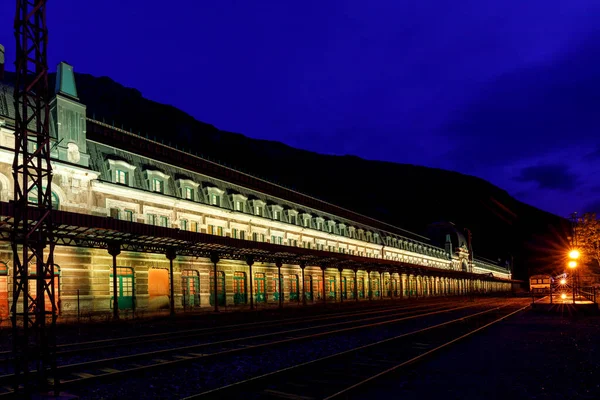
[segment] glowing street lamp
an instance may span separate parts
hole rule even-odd
[[[566,297],[567,297],[565,293],[562,293],[561,295],[561,299],[566,299]]]
[[[565,285],[566,283],[566,279],[564,278],[563,277],[560,281],[561,286],[562,285]]]
[[[569,258],[573,260],[575,260],[579,258],[580,256],[580,252],[578,250],[574,249],[569,252]]]
[[[572,260],[571,262],[570,260],[568,264],[569,268],[576,268],[577,266],[577,262]]]

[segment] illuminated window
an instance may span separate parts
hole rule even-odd
[[[242,211],[242,202],[240,201],[235,201],[234,204],[234,209],[237,211]]]
[[[125,210],[124,213],[124,220],[131,222],[133,222],[134,218],[134,212],[131,210]]]
[[[263,211],[261,206],[255,206],[255,215],[260,216],[264,215],[263,214]]]
[[[160,193],[164,193],[164,185],[162,181],[162,180],[154,178],[153,180],[152,178],[152,191]]]
[[[208,233],[211,234],[215,234],[215,226],[213,225],[208,225]]]
[[[215,194],[212,194],[210,197],[210,204],[212,205],[219,206],[219,208],[221,204],[220,200],[220,196]]]
[[[272,235],[271,238],[271,243],[276,244],[283,244],[283,238],[280,236],[276,236]]]
[[[273,219],[276,220],[280,220],[280,215],[281,215],[280,211],[276,210],[274,210],[273,213]]]
[[[194,201],[194,189],[193,189],[189,187],[185,187],[185,199]]]
[[[117,170],[115,175],[116,181],[116,183],[127,185],[129,184],[129,178],[128,176],[129,172],[121,170]]]
[[[217,235],[222,236],[224,236],[224,232],[223,227],[219,226],[217,228]]]
[[[198,223],[196,221],[192,221],[191,224],[191,229],[189,229],[193,232],[198,232]]]

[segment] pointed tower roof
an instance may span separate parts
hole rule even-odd
[[[74,99],[78,99],[73,69],[73,67],[65,62],[60,62],[57,68],[56,83],[55,90],[55,94],[65,95]]]

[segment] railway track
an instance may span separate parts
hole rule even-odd
[[[356,310],[312,317],[297,317],[265,321],[243,323],[212,327],[189,329],[169,332],[112,338],[91,341],[62,344],[57,346],[57,358],[74,355],[81,355],[117,349],[156,343],[165,343],[190,339],[199,339],[217,336],[222,337],[228,334],[237,334],[258,329],[265,330],[298,324],[304,325],[326,320],[330,321],[346,319],[350,321],[354,318],[361,319],[365,316],[381,314],[386,316],[390,313],[415,311],[432,308],[454,305],[456,301],[443,301],[423,304],[398,305],[372,310]],[[13,362],[12,351],[1,351],[0,356],[0,366]]]
[[[186,397],[184,400],[218,398],[234,398],[241,396],[246,399],[260,398],[333,399],[348,398],[366,388],[377,380],[408,365],[419,361],[465,338],[528,308],[529,304],[520,303],[513,305],[495,306],[485,310],[430,326],[341,352],[282,369]]]
[[[471,303],[457,307],[439,306],[430,310],[414,309],[407,309],[400,312],[348,321],[329,322],[320,325],[304,327],[210,342],[116,357],[58,366],[57,370],[61,380],[61,385],[66,388],[83,385],[88,385],[94,382],[128,377],[149,372],[153,373],[161,369],[177,366],[191,362],[202,362],[243,353],[247,354],[286,344],[296,343],[343,333],[401,323],[405,321],[478,307],[485,303]],[[10,395],[12,391],[10,384],[13,375],[0,376],[0,388],[5,390],[0,396]],[[331,319],[331,315],[326,318]]]

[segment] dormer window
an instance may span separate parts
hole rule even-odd
[[[155,170],[146,170],[146,174],[149,184],[149,189],[153,192],[167,194],[166,183],[169,178],[169,176],[159,171]]]
[[[178,189],[181,197],[184,199],[192,201],[196,201],[198,196],[197,195],[197,189],[199,184],[189,179],[178,179],[177,182]]]
[[[234,194],[230,194],[229,199],[232,207],[234,211],[242,212],[246,212],[246,207],[247,197],[242,195],[238,193],[232,193]]]
[[[133,186],[133,174],[136,167],[122,160],[118,160],[108,159],[109,166],[109,170],[111,177],[112,181],[119,184],[129,186]]]
[[[283,209],[281,206],[277,205],[271,205],[269,206],[271,213],[271,215],[274,220],[281,221],[282,219]]]
[[[261,200],[252,200],[252,206],[253,214],[257,216],[261,216],[261,217],[265,215],[264,212],[265,202]]]
[[[287,218],[287,222],[291,224],[296,225],[298,224],[298,211],[292,209],[288,209],[284,211],[284,213]]]
[[[151,190],[155,192],[162,193],[164,193],[164,184],[162,180],[157,178],[153,178],[152,181]]]
[[[346,230],[346,226],[343,224],[339,224],[339,234],[342,236],[347,236]]]
[[[119,169],[117,169],[116,172],[116,183],[122,184],[124,185],[128,185],[129,181],[129,173],[130,172]]]
[[[330,221],[332,220],[328,221],[327,222],[327,231],[330,233],[336,233],[335,225],[336,225],[335,221]]]
[[[316,217],[315,220],[315,228],[320,231],[324,230],[324,219],[320,217]]]
[[[349,237],[355,239],[356,237],[356,231],[354,227],[353,226],[349,226],[348,229]]]
[[[208,186],[210,187],[205,187],[205,193],[209,204],[214,206],[221,207],[223,206],[223,197],[224,191],[214,186]]]
[[[302,221],[302,226],[307,228],[310,227],[311,215],[306,213],[304,215],[303,213],[301,217]]]

